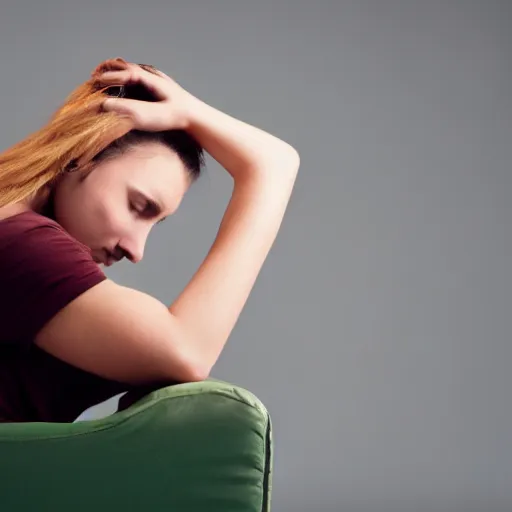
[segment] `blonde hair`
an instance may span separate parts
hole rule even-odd
[[[134,128],[133,119],[114,112],[102,112],[101,105],[106,97],[105,91],[109,88],[99,86],[95,79],[97,73],[119,68],[119,59],[108,59],[98,66],[90,79],[75,89],[67,98],[65,102],[53,115],[45,126],[0,154],[0,207],[33,198],[44,189],[49,190],[57,178],[70,166],[77,166],[85,169],[92,164],[93,157],[114,141]],[[149,65],[146,69],[153,72]]]

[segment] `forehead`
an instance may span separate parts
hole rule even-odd
[[[141,193],[158,202],[166,214],[174,212],[179,205],[190,184],[190,176],[179,156],[171,149],[161,144],[145,144],[133,148],[126,155],[128,168],[125,173],[128,189]]]

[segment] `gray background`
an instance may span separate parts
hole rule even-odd
[[[3,0],[0,12],[1,112],[1,145],[6,148],[40,127],[68,94],[105,58],[120,56],[130,61],[156,64],[203,101],[281,137],[299,149],[302,168],[282,228],[246,306],[212,375],[248,388],[266,404],[273,418],[275,433],[275,466],[273,509],[277,512],[512,511],[512,422],[509,366],[511,359],[511,191],[511,2],[501,1],[267,1],[88,1],[52,0],[28,2]],[[190,192],[176,216],[150,234],[144,260],[135,267],[126,261],[107,271],[114,281],[146,291],[169,305],[188,282],[209,249],[230,196],[230,178],[210,157],[207,172]]]

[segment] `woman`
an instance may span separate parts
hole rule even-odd
[[[2,323],[0,334],[0,422],[42,421],[71,423],[88,407],[128,390],[122,409],[150,388],[178,382],[197,381],[207,378],[234,326],[280,227],[297,175],[300,160],[297,151],[287,143],[207,105],[156,68],[119,59],[107,59],[92,72],[91,79],[76,89],[45,127],[0,155],[0,307]],[[148,294],[116,284],[106,277],[98,264],[110,265],[124,257],[135,263],[142,259],[147,236],[154,225],[174,213],[201,170],[204,148],[234,178],[232,195],[212,247],[187,286],[169,307]]]

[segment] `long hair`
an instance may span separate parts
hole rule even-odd
[[[158,137],[158,134],[135,131],[129,134],[134,128],[134,122],[130,117],[114,112],[103,111],[101,105],[105,99],[107,87],[100,87],[94,78],[100,72],[119,69],[119,62],[124,59],[108,59],[99,65],[92,74],[92,78],[75,89],[66,99],[64,103],[53,115],[45,126],[0,154],[0,207],[34,198],[43,188],[47,190],[49,196],[53,184],[69,167],[79,167],[86,170],[95,164],[97,155],[101,153],[106,154],[111,147],[119,146],[119,140],[135,141],[133,134],[149,137]],[[204,163],[201,150],[188,134],[179,130],[174,130],[179,140],[188,144],[188,153],[192,147],[198,165]],[[146,70],[154,73],[154,66],[139,64]]]

